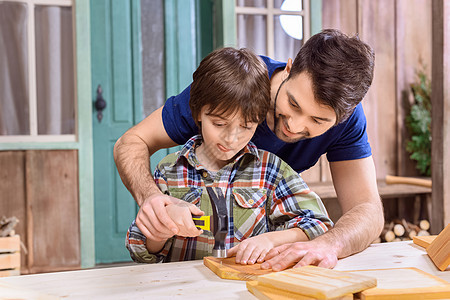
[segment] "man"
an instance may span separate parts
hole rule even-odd
[[[269,71],[270,83],[271,107],[264,122],[258,126],[253,141],[258,147],[277,154],[295,170],[301,172],[313,166],[322,154],[327,153],[334,185],[343,214],[333,229],[311,241],[291,243],[274,248],[268,254],[262,267],[281,270],[295,263],[299,266],[311,264],[330,268],[334,267],[338,259],[365,249],[380,234],[384,222],[381,202],[377,190],[375,170],[366,131],[366,120],[360,102],[369,88],[373,78],[374,56],[372,49],[356,37],[349,37],[336,30],[325,30],[310,38],[300,50],[293,63],[290,58],[286,64],[263,57]],[[180,231],[178,225],[167,215],[166,206],[178,204],[180,200],[162,194],[155,184],[150,172],[149,157],[159,149],[184,143],[198,131],[189,109],[190,86],[179,95],[169,98],[164,106],[154,112],[140,123],[126,132],[115,144],[114,156],[121,179],[141,207],[135,221],[138,227],[149,233],[147,237],[153,240],[164,240]]]

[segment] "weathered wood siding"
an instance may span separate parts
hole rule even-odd
[[[20,221],[16,229],[29,253],[21,252],[21,273],[32,273],[67,270],[80,268],[80,242],[79,219],[78,178],[78,154],[76,150],[29,150],[25,151],[0,151],[0,216],[16,216]]]
[[[426,74],[431,75],[432,26],[431,5],[432,1],[424,0],[323,0],[322,12],[323,28],[337,28],[350,35],[358,34],[362,40],[368,43],[374,48],[376,55],[375,71],[373,83],[367,95],[363,101],[363,105],[368,123],[368,134],[371,145],[378,178],[383,178],[388,174],[414,176],[418,174],[414,165],[405,149],[407,134],[405,123],[405,116],[413,99],[410,86],[416,79],[416,73],[420,68],[422,63],[426,68]],[[327,160],[323,157],[317,165],[303,174],[306,181],[331,181]]]

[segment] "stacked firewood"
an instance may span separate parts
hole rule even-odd
[[[15,216],[8,218],[4,216],[0,219],[0,237],[13,236],[15,235],[15,231],[14,228],[17,224],[19,221]]]
[[[421,220],[418,224],[414,224],[409,222],[404,219],[396,219],[386,224],[380,236],[380,242],[392,242],[408,240],[412,240],[414,236],[423,236],[430,235],[429,231],[430,225],[429,221],[425,220]]]

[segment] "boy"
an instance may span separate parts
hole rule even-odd
[[[134,221],[128,230],[126,244],[134,261],[152,263],[200,259],[211,254],[214,243],[213,233],[197,229],[192,220],[192,215],[211,214],[211,203],[204,186],[220,187],[227,201],[229,220],[229,230],[226,241],[229,256],[236,255],[236,263],[249,264],[263,261],[268,251],[282,244],[313,239],[327,231],[333,225],[319,197],[310,190],[298,174],[274,154],[259,149],[250,141],[257,127],[264,119],[270,106],[270,86],[267,70],[264,64],[256,55],[245,49],[222,48],[213,52],[204,59],[194,74],[190,92],[190,107],[193,119],[200,130],[200,134],[190,139],[179,152],[169,155],[160,162],[155,171],[154,178],[162,192],[185,201],[180,204],[167,205],[167,212],[181,229],[176,236],[168,236],[162,240],[147,238],[152,236],[150,232],[141,232]]]

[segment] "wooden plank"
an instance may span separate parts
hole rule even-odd
[[[310,297],[284,290],[273,288],[259,284],[258,281],[247,281],[246,283],[247,289],[259,299],[274,300],[303,300],[316,299],[311,297]],[[331,298],[337,300],[353,300],[353,294],[348,294],[341,297]]]
[[[77,150],[58,150],[44,151],[38,150],[34,151],[30,150],[26,154],[27,193],[29,216],[29,229],[33,234],[29,241],[32,246],[30,252],[30,267],[32,272],[45,272],[61,269],[78,269],[80,265],[80,248],[78,186]]]
[[[432,92],[431,96],[432,108],[432,125],[432,178],[433,182],[432,205],[431,233],[436,234],[440,232],[446,224],[450,223],[450,149],[448,146],[450,143],[450,114],[450,91],[448,88],[450,85],[450,0],[437,0],[432,2],[432,16],[433,20],[432,29]]]
[[[16,252],[20,251],[20,239],[19,235],[15,235],[11,237],[0,237],[0,253],[11,252]]]
[[[358,0],[358,31],[361,39],[373,48],[376,56],[373,83],[366,96],[362,102],[367,120],[367,129],[368,135],[372,148],[372,154],[376,158],[375,163],[378,178],[382,178],[387,174],[396,174],[396,168],[397,138],[395,133],[397,113],[396,100],[395,57],[395,1],[389,0],[381,0],[377,1],[367,0]]]
[[[14,229],[16,234],[20,235],[25,246],[28,247],[27,238],[27,230],[26,225],[27,221],[26,216],[26,205],[25,182],[25,151],[0,151],[0,217],[4,216],[9,217],[15,216],[19,221],[19,222]],[[25,253],[21,252],[21,259],[22,273],[27,272],[27,259]]]
[[[425,68],[425,74],[431,77],[432,25],[431,7],[432,1],[424,0],[397,0],[395,9],[396,53],[396,78],[397,134],[398,138],[397,153],[397,163],[398,173],[395,174],[412,176],[415,174],[419,175],[414,162],[409,158],[410,154],[406,150],[406,138],[409,134],[406,126],[405,117],[409,112],[410,106],[413,102],[413,95],[411,91],[410,84],[417,81],[416,73],[420,70],[422,63]]]
[[[240,280],[246,281],[247,280],[255,280],[258,275],[262,275],[267,274],[272,272],[272,270],[264,270],[260,268],[260,264],[246,265],[236,264],[235,261],[236,257],[232,257],[223,259],[211,257],[203,257],[203,264],[221,278],[225,279]]]
[[[340,297],[349,293],[356,293],[368,288],[375,287],[377,283],[376,279],[366,276],[356,275],[349,273],[333,270],[312,266],[306,266],[304,267],[294,268],[279,272],[274,272],[269,274],[258,276],[257,280],[259,284],[292,292],[320,299],[324,299]]]
[[[20,274],[20,270],[18,269],[12,269],[10,270],[0,270],[0,277],[19,276]]]
[[[427,248],[433,241],[436,237],[438,235],[432,235],[428,236],[414,236],[413,239],[414,244],[418,245],[424,248]]]
[[[401,300],[406,299],[445,299],[450,297],[450,284],[441,278],[434,276],[416,268],[396,268],[392,269],[381,269],[354,271],[350,272],[355,275],[368,276],[377,278],[377,287],[365,290],[361,292],[361,299],[397,299]]]
[[[422,187],[403,184],[395,184],[387,185],[383,179],[379,179],[377,182],[378,188],[379,193],[382,198],[395,198],[408,196],[423,195],[431,194],[431,188]],[[326,199],[337,199],[336,193],[333,186],[332,182],[314,182],[312,183],[308,183],[308,185],[312,191],[316,192],[321,198]]]
[[[437,267],[442,271],[443,271],[449,266],[450,262],[450,222],[446,227],[433,241],[426,249],[428,255],[432,260]]]
[[[20,268],[20,253],[18,252],[14,253],[6,253],[0,254],[0,270],[12,269],[16,269]]]
[[[333,28],[338,29],[342,31],[347,34],[352,35],[356,34],[358,30],[357,26],[358,22],[357,17],[357,6],[358,0],[323,0],[322,5],[322,29]]]

